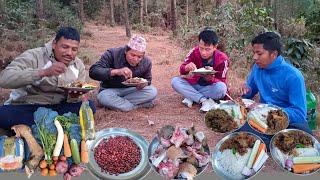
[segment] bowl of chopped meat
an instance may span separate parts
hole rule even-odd
[[[142,178],[147,175],[150,170],[150,166],[148,164],[147,156],[148,144],[146,140],[138,134],[134,132],[127,129],[119,128],[111,128],[102,130],[96,133],[96,139],[89,143],[90,152],[89,153],[89,159],[88,168],[92,174],[96,177],[100,179],[112,179],[117,180],[134,179],[138,179]]]
[[[210,159],[210,152],[209,148],[207,144],[207,140],[203,132],[199,131],[196,131],[194,126],[188,128],[174,127],[170,125],[166,125],[160,129],[149,145],[148,152],[149,163],[153,170],[166,179],[192,179],[195,177],[200,175],[205,170],[209,163]]]

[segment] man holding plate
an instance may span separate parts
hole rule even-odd
[[[184,97],[183,104],[190,108],[194,102],[202,104],[200,111],[205,112],[217,107],[217,105],[214,100],[218,100],[223,98],[226,94],[227,90],[226,81],[226,77],[229,65],[229,59],[227,55],[217,49],[218,41],[218,37],[214,31],[206,27],[198,36],[199,42],[198,46],[197,46],[191,50],[180,67],[180,77],[174,77],[172,80],[172,88]]]
[[[142,107],[146,108],[150,108],[154,106],[153,100],[156,98],[157,93],[157,89],[151,85],[152,76],[151,72],[152,64],[150,59],[145,56],[146,46],[146,40],[140,36],[133,36],[128,43],[128,44],[122,47],[108,49],[95,64],[90,67],[89,76],[93,79],[101,81],[100,91],[97,97],[98,100],[102,105],[111,109],[123,111],[130,111],[134,109]]]
[[[0,73],[0,87],[8,89],[13,89],[8,100],[0,108],[0,128],[9,129],[14,125],[19,124],[34,125],[33,114],[39,107],[46,107],[58,112],[61,115],[65,113],[70,112],[78,114],[81,105],[80,96],[83,92],[75,91],[67,91],[59,87],[73,83],[77,81],[84,82],[86,77],[85,67],[82,61],[76,56],[78,52],[80,43],[80,34],[75,28],[69,27],[63,27],[58,30],[54,39],[43,46],[33,49],[28,50],[17,57]],[[95,107],[90,100],[90,105],[95,113]]]

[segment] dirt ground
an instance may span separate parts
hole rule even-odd
[[[143,136],[146,140],[150,142],[158,129],[167,124],[183,127],[188,127],[194,124],[197,130],[204,131],[209,141],[209,146],[212,151],[215,145],[224,135],[213,132],[206,127],[203,121],[204,114],[198,112],[200,105],[195,105],[191,108],[187,108],[181,103],[182,97],[175,92],[171,87],[171,78],[178,75],[178,68],[187,51],[183,50],[178,44],[170,39],[170,34],[163,32],[154,32],[147,34],[143,34],[147,41],[147,55],[152,59],[153,65],[152,74],[153,72],[153,79],[152,83],[158,90],[158,95],[155,101],[156,106],[151,109],[140,109],[129,112],[120,112],[109,110],[98,105],[95,117],[97,130],[116,127],[129,129],[138,133]],[[115,28],[88,23],[85,27],[85,32],[91,33],[91,37],[84,37],[81,42],[82,49],[89,48],[99,57],[106,49],[125,45],[129,39],[125,35],[125,29],[122,27],[113,27]],[[275,163],[269,158],[263,172],[273,172],[279,169]],[[235,86],[244,80],[236,77],[231,69],[229,75],[230,82]],[[0,89],[0,100],[1,102],[8,97],[8,90]],[[154,125],[149,125],[148,120],[154,121]],[[91,59],[91,64],[97,60]]]

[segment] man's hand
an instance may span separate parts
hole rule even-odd
[[[120,69],[114,69],[111,71],[111,75],[113,76],[117,75],[118,76],[124,76],[126,80],[127,79],[133,78],[132,77],[132,72],[128,67],[124,67]]]
[[[188,72],[192,71],[198,68],[196,66],[193,62],[191,62],[185,66],[185,71]]]
[[[231,94],[235,97],[240,97],[245,94],[246,94],[251,91],[251,88],[244,83],[245,84],[242,84],[239,88],[235,89],[234,87],[229,87],[229,90]]]
[[[141,90],[142,89],[148,85],[148,82],[143,83],[139,84],[135,87],[139,90]]]
[[[39,75],[42,79],[42,77],[47,77],[56,76],[61,74],[65,72],[67,67],[66,66],[64,63],[60,62],[56,62],[54,63],[48,68],[41,70],[39,70]]]
[[[210,82],[214,79],[215,75],[209,74],[207,75],[201,75],[204,77],[205,81]]]

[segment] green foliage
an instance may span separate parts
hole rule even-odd
[[[36,15],[35,0],[16,0],[18,1],[5,0],[4,7],[5,11],[3,14],[2,21],[0,21],[0,26],[2,30],[2,36],[0,40],[3,40],[8,37],[6,33],[7,31],[13,32],[19,36],[19,40],[27,41],[27,48],[33,48],[42,45],[47,41],[51,39],[57,29],[61,26],[73,26],[81,30],[82,24],[76,16],[74,11],[67,6],[64,7],[60,2],[51,0],[43,0],[44,8],[44,20],[37,20]]]
[[[307,40],[303,39],[302,40],[294,38],[288,38],[286,42],[286,48],[285,55],[292,64],[297,67],[300,68],[300,67],[304,69],[307,68],[302,65],[306,63],[306,61],[312,60],[311,59],[311,48],[315,47]]]

